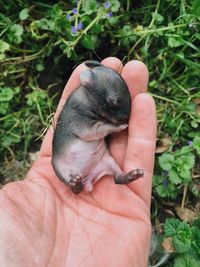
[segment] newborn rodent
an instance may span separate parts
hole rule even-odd
[[[143,176],[143,169],[135,169],[127,173],[124,173],[110,154],[105,141],[105,137],[111,133],[118,132],[128,127],[128,122],[131,105],[131,100],[129,91],[125,82],[119,74],[111,68],[107,67],[96,61],[86,61],[85,64],[88,68],[80,74],[81,85],[76,89],[72,93],[67,100],[60,114],[55,130],[53,140],[53,150],[52,163],[55,173],[62,182],[69,186],[76,195],[83,190],[87,192],[91,192],[95,183],[101,178],[106,175],[113,175],[116,184],[127,184]]]

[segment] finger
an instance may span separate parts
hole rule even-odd
[[[101,61],[103,62],[100,62],[104,65],[113,69],[119,73],[121,73],[122,69],[123,69],[123,65],[121,61],[122,60],[117,59],[119,58],[113,57],[109,57],[107,58]]]
[[[156,142],[156,111],[155,104],[153,99],[149,94],[143,93],[144,94],[139,94],[133,99],[132,104],[133,107],[131,111],[131,115],[130,120],[128,134],[128,141],[127,150],[124,163],[124,169],[126,172],[132,170],[136,168],[140,168],[144,170],[144,177],[139,179],[128,186],[145,201],[150,206],[152,177],[154,164],[154,158]]]
[[[149,77],[148,70],[145,64],[139,61],[135,60],[128,62],[124,67],[122,72],[122,76],[126,82],[127,85],[129,89],[131,96],[131,98],[135,97],[137,94],[142,93],[147,91],[148,79]]]
[[[52,146],[53,132],[54,132],[53,128],[55,128],[56,121],[66,101],[69,96],[80,84],[80,75],[83,70],[87,69],[87,67],[82,63],[74,70],[72,74],[65,87],[59,103],[55,114],[54,125],[50,127],[44,138],[41,148],[40,152],[40,156],[51,156],[52,152]],[[119,59],[114,57],[105,58],[102,62],[103,65],[110,67],[116,70],[121,70],[123,65]]]
[[[147,68],[144,63],[141,62],[136,60],[135,60],[128,62],[124,67],[122,71],[122,76],[126,83],[129,89],[131,96],[131,98],[135,97],[137,94],[148,91],[147,90],[148,78],[148,72]],[[121,132],[113,135],[111,143],[109,148],[110,148],[111,153],[115,158],[120,167],[122,167],[126,151],[127,143],[127,139],[128,135],[127,130],[125,130]]]

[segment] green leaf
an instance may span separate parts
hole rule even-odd
[[[200,217],[196,218],[198,219],[193,220],[192,225],[192,227],[196,227],[200,229]],[[200,242],[199,241],[199,243],[200,243]]]
[[[186,252],[190,249],[192,240],[192,231],[190,226],[186,222],[178,220],[179,219],[170,218],[172,219],[167,219],[164,225],[164,230],[166,238],[167,237],[172,237],[172,241],[175,248],[178,253],[182,253]]]
[[[160,167],[164,170],[165,170],[169,171],[172,167],[174,160],[175,160],[173,155],[169,154],[163,154],[159,157],[159,161]]]
[[[188,223],[187,223],[184,221],[182,221],[178,226],[176,230],[176,234],[173,238],[173,243],[175,248],[178,253],[182,253],[186,252],[190,249],[191,245],[192,237],[192,232],[191,228]]]
[[[184,146],[179,150],[177,150],[177,154],[181,153],[182,154],[191,154],[191,150],[189,146]]]
[[[176,233],[177,227],[180,225],[181,221],[177,219],[172,218],[170,219],[166,219],[166,221],[164,225],[164,232],[166,237],[173,237]]]
[[[153,12],[152,14],[152,18],[153,17],[155,21],[160,22],[162,22],[164,18],[163,17],[163,16],[158,13]]]
[[[158,185],[156,188],[156,192],[162,197],[164,198],[168,196],[167,191],[166,193],[166,188],[162,185]]]
[[[156,192],[162,197],[169,197],[173,199],[177,196],[177,189],[174,184],[169,181],[166,177],[163,177],[158,175],[154,175],[153,178],[153,187]]]
[[[169,179],[172,183],[177,185],[178,184],[182,183],[182,181],[181,177],[178,172],[174,169],[170,169],[172,170],[169,170]]]
[[[200,265],[200,261],[193,258],[192,256],[188,255],[182,255],[184,256],[180,256],[175,259],[174,267],[199,267]]]
[[[183,161],[183,165],[184,167],[189,169],[193,168],[195,163],[195,159],[194,155],[190,153],[191,154],[181,156],[181,160]]]
[[[4,115],[8,113],[9,111],[9,106],[10,108],[9,102],[1,102],[0,105],[0,114]]]
[[[175,186],[172,183],[168,182],[170,183],[166,186],[165,186],[162,184],[161,184],[157,186],[156,187],[155,189],[156,191],[160,196],[166,198],[164,197],[169,197],[173,199],[176,198],[177,194],[177,190]]]
[[[44,70],[45,68],[44,64],[40,63],[36,64],[36,70],[40,72]]]
[[[0,40],[0,53],[4,53],[5,51],[9,50],[10,46],[7,42],[5,42],[2,40]]]
[[[168,38],[168,43],[169,47],[175,48],[180,46],[184,44],[184,43],[180,37],[174,37],[172,36]]]
[[[117,16],[113,16],[110,18],[108,18],[110,24],[114,25],[115,24],[119,21],[118,17]]]
[[[178,253],[183,253],[188,252],[189,248],[190,250],[191,244],[191,237],[183,237],[178,235],[174,237],[173,240],[173,244],[175,248]]]
[[[192,181],[192,177],[191,172],[190,170],[186,168],[186,166],[184,166],[184,167],[180,172],[180,174],[179,172],[181,179],[182,177],[182,183],[187,184],[188,184]]]
[[[193,128],[197,128],[198,127],[198,123],[194,120],[192,120],[191,123],[191,125]]]
[[[198,0],[193,0],[191,12],[194,16],[195,15],[199,16],[200,12],[200,1]]]
[[[26,95],[27,100],[27,104],[30,106],[35,106],[35,104],[42,104],[42,102],[44,103],[48,97],[47,93],[44,91],[33,91],[33,92]]]
[[[154,186],[158,185],[162,183],[163,177],[160,175],[153,175],[153,184]]]
[[[83,4],[83,12],[84,10],[87,15],[88,13],[88,15],[93,13],[97,11],[97,1],[93,0],[86,0],[88,1],[84,1]]]
[[[88,49],[92,49],[91,50],[95,48],[94,38],[93,40],[92,36],[88,35],[85,35],[82,40],[81,42],[84,47]]]
[[[59,3],[54,5],[53,5],[52,9],[50,9],[49,13],[51,17],[53,20],[57,20],[58,18],[62,16],[63,12],[63,11]]]
[[[0,87],[0,114],[4,115],[8,113],[9,111],[10,113],[9,107],[10,109],[10,104],[11,104],[14,97],[14,96],[20,92],[20,88],[18,87],[11,88],[9,87]]]
[[[0,61],[4,59],[5,59],[6,56],[5,53],[0,53]]]
[[[10,42],[18,44],[22,42],[22,37],[21,37],[23,33],[23,28],[22,26],[18,24],[15,24],[11,26],[9,31],[8,34],[8,38],[10,41]]]
[[[45,19],[47,18],[43,18],[40,20],[35,21],[35,25],[39,28],[45,30],[53,30],[55,26],[55,23],[51,20]]]
[[[200,255],[200,228],[195,226],[192,226],[192,246],[195,252],[199,255]]]
[[[168,237],[173,237],[176,233],[177,229],[181,222],[182,221],[177,220],[179,219],[175,219],[171,218],[173,219],[168,219],[165,221],[164,228],[165,236]]]
[[[10,27],[10,31],[16,36],[21,36],[23,33],[23,27],[19,24],[15,24]]]
[[[91,29],[91,33],[92,32],[96,34],[101,33],[103,29],[103,25],[98,24],[94,24]]]
[[[111,5],[111,11],[113,12],[117,12],[119,10],[120,6],[120,2],[116,0],[112,0],[110,1]]]
[[[25,8],[22,10],[21,11],[19,14],[19,18],[22,20],[24,20],[28,18],[28,8]]]
[[[15,93],[13,89],[9,87],[0,87],[0,102],[8,102],[13,98]]]
[[[200,154],[200,137],[198,136],[196,136],[193,141],[193,146],[196,151],[199,156]]]
[[[154,88],[158,88],[158,82],[156,80],[152,80],[149,84],[149,87]]]

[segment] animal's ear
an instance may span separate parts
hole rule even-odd
[[[93,81],[94,81],[95,75],[92,70],[88,69],[86,70],[84,70],[80,75],[81,84],[87,87],[88,86],[92,85]]]
[[[89,60],[85,62],[85,64],[87,67],[92,69],[96,67],[103,66],[100,62],[93,60]]]

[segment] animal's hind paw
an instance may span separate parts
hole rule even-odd
[[[128,184],[135,180],[144,176],[144,171],[141,169],[135,169],[131,171],[126,174],[124,174],[116,175],[114,178],[115,183],[118,184]]]
[[[83,186],[81,177],[78,175],[71,175],[71,179],[70,180],[69,185],[71,189],[75,194],[79,194],[83,189]]]

